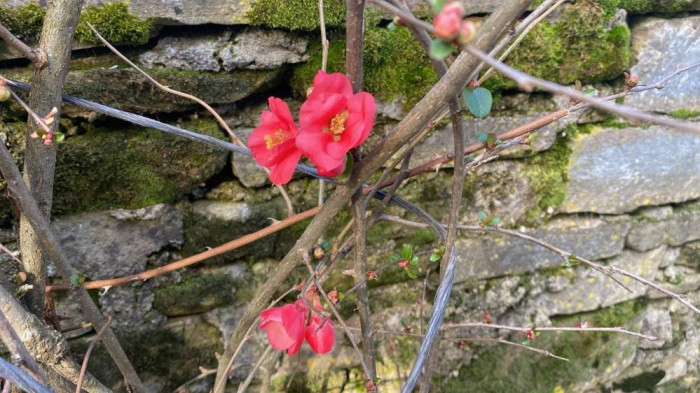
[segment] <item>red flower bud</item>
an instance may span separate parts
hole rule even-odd
[[[434,35],[438,38],[445,41],[451,41],[457,37],[459,33],[461,20],[461,15],[460,15],[454,11],[443,11],[435,17],[433,21],[434,29]]]
[[[404,268],[404,269],[408,267],[409,263],[407,260],[403,259],[399,261],[398,260],[397,264],[399,267]]]
[[[464,12],[464,8],[461,3],[455,1],[451,1],[446,4],[443,7],[440,13],[453,13],[457,15],[460,19],[463,17]]]
[[[476,34],[477,28],[476,24],[470,20],[465,20],[461,22],[458,40],[459,44],[466,44],[473,40]]]

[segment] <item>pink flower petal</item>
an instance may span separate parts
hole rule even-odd
[[[288,183],[291,179],[302,154],[300,150],[295,150],[288,155],[282,158],[277,165],[271,168],[270,175],[270,181],[274,184],[279,185]]]
[[[307,341],[314,352],[318,354],[323,354],[332,350],[335,341],[334,328],[331,320],[324,320],[318,316],[314,316],[311,323],[307,326],[305,334],[306,341]]]
[[[339,94],[349,98],[353,93],[351,84],[347,76],[341,73],[334,73],[328,74],[320,69],[314,78],[314,86],[311,95],[308,97],[311,98],[316,95],[321,94],[330,93]]]

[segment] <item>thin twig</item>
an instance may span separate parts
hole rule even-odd
[[[482,328],[499,329],[519,332],[527,335],[529,332],[546,331],[552,331],[557,332],[561,331],[586,332],[613,332],[632,336],[644,339],[650,341],[654,341],[658,340],[658,337],[652,336],[630,331],[622,327],[531,327],[533,328],[504,325],[493,324],[482,322],[466,322],[462,323],[445,323],[441,329],[446,330],[462,328]]]
[[[26,111],[42,130],[48,133],[52,133],[51,127],[44,121],[42,117],[32,110],[13,90],[8,87],[6,87],[10,93],[12,98],[19,103],[22,108]],[[9,81],[0,76],[0,78],[5,82]]]
[[[505,76],[511,79],[523,89],[527,91],[531,91],[536,87],[552,93],[565,95],[579,102],[585,102],[596,108],[622,117],[634,121],[638,121],[668,126],[681,130],[688,131],[695,133],[700,133],[700,124],[678,120],[653,114],[628,106],[613,103],[589,96],[579,91],[526,74],[498,61],[477,48],[467,45],[465,50],[488,64]]]
[[[273,348],[269,345],[268,346],[256,363],[253,368],[249,373],[246,378],[239,386],[236,393],[244,393],[252,381],[257,371],[272,351]]]
[[[95,289],[109,287],[119,286],[138,281],[150,279],[197,263],[232,250],[236,249],[272,234],[306,219],[313,217],[322,207],[319,206],[285,219],[253,233],[246,235],[203,252],[181,260],[173,262],[161,267],[149,270],[136,274],[116,278],[86,282],[81,286],[86,289]],[[70,284],[57,284],[46,287],[53,291],[66,290],[70,288]]]
[[[97,333],[95,337],[90,340],[90,343],[84,357],[79,376],[78,380],[76,384],[76,393],[80,393],[82,388],[83,381],[87,370],[87,367],[91,353],[94,348],[108,328],[112,321],[112,316],[108,316],[104,324]]]
[[[0,339],[5,345],[8,350],[21,361],[22,364],[26,366],[31,376],[39,382],[48,386],[48,380],[34,359],[29,353],[17,333],[4,313],[0,309]]]
[[[43,51],[33,48],[27,45],[15,36],[4,26],[0,23],[0,38],[6,41],[9,47],[16,49],[20,54],[28,59],[38,68],[44,68],[48,63],[48,59],[46,55]]]

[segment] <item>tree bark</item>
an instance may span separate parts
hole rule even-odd
[[[48,5],[38,49],[47,55],[49,65],[35,70],[32,81],[32,89],[29,100],[29,107],[40,116],[46,115],[54,107],[61,108],[61,95],[70,57],[74,33],[82,6],[82,0],[51,0]],[[24,173],[25,181],[45,217],[49,220],[52,203],[56,157],[56,144],[47,147],[37,138],[31,138],[31,134],[38,131],[38,125],[30,117],[27,127]],[[40,248],[34,231],[22,214],[20,218],[20,229],[19,242],[24,271],[28,274],[28,281],[33,287],[25,297],[28,309],[42,319],[44,308],[44,290],[46,283],[46,258]],[[56,121],[51,125],[54,131],[57,126],[60,113],[55,116]]]

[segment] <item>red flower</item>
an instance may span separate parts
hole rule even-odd
[[[261,116],[261,124],[254,129],[249,138],[248,144],[254,159],[260,165],[270,169],[270,181],[275,184],[285,184],[290,181],[297,163],[300,159],[302,153],[297,149],[295,141],[299,132],[286,103],[279,98],[269,97],[269,111],[262,111]]]
[[[310,322],[305,331],[305,337],[311,348],[316,354],[323,354],[329,352],[333,347],[335,341],[334,328],[331,320],[323,318],[317,314],[313,314]]]
[[[366,140],[373,126],[376,109],[374,98],[369,93],[363,92],[353,94],[349,79],[341,73],[328,74],[320,70],[315,76],[313,88],[308,98],[301,107],[299,117],[300,126],[302,131],[296,139],[296,145],[317,167],[319,174],[329,177],[335,177],[345,170],[345,157],[348,151],[358,146]]]
[[[258,327],[259,330],[266,330],[268,340],[273,348],[279,350],[287,350],[289,355],[293,355],[298,352],[304,340],[304,329],[306,317],[308,310],[302,301],[299,300],[293,304],[289,304],[282,307],[278,307],[266,310],[261,313],[261,322]]]

